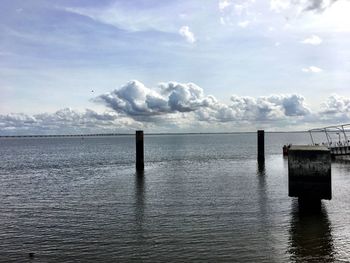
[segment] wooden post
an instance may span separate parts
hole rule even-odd
[[[264,142],[264,130],[258,130],[257,133],[257,148],[258,162],[264,161],[265,159]]]
[[[136,132],[136,168],[137,172],[141,172],[144,171],[144,140],[143,131],[139,130],[137,131]]]

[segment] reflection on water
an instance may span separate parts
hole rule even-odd
[[[334,248],[333,243],[331,222],[329,221],[327,211],[323,204],[320,204],[319,209],[307,209],[304,207],[299,205],[298,201],[295,199],[292,204],[291,219],[289,234],[290,234],[288,252],[292,255],[290,259],[294,262],[334,262]]]
[[[261,176],[264,176],[266,172],[265,167],[265,162],[263,161],[259,161],[258,164],[257,174]]]
[[[136,172],[135,175],[135,218],[136,224],[141,230],[142,228],[144,217],[145,196],[144,183],[144,172]]]
[[[257,168],[258,188],[257,187],[258,192],[258,196],[259,204],[261,215],[261,220],[265,220],[266,219],[267,211],[268,198],[267,193],[266,177],[266,173],[265,162],[258,162]]]

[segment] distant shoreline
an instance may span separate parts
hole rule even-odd
[[[123,136],[133,136],[136,134],[132,133],[108,133],[104,134],[70,134],[48,135],[0,135],[0,138],[45,138],[66,137],[102,137]],[[162,136],[171,135],[212,135],[219,134],[217,135],[224,134],[248,134],[255,133],[257,132],[253,132],[249,131],[251,132],[208,132],[186,133],[145,133],[145,135],[158,135]],[[265,131],[265,133],[305,133],[308,131]]]

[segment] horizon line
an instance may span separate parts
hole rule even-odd
[[[41,138],[48,137],[46,138],[55,137],[98,137],[127,136],[132,136],[136,134],[134,133],[95,133],[91,134],[50,134],[46,135],[42,134],[14,135],[0,135],[0,138]],[[160,133],[144,133],[144,135],[199,135],[222,134],[236,134],[253,133],[257,133],[257,131],[244,131],[242,132],[183,132],[173,133],[175,132],[168,133],[164,132]],[[309,131],[265,131],[265,133],[306,133]]]

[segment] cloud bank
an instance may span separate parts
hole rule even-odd
[[[177,131],[224,131],[231,130],[235,127],[241,128],[248,127],[252,129],[258,126],[281,129],[287,125],[296,125],[295,127],[317,126],[321,123],[329,124],[329,122],[345,122],[350,120],[350,98],[342,97],[334,94],[327,98],[319,111],[313,111],[307,105],[304,97],[298,94],[282,94],[256,97],[232,95],[228,103],[219,102],[214,96],[205,94],[203,89],[194,83],[184,83],[172,82],[160,83],[156,88],[149,88],[139,81],[133,79],[120,88],[98,96],[92,101],[105,105],[109,111],[101,113],[88,109],[83,112],[80,112],[67,108],[55,112],[30,115],[18,113],[14,114],[0,115],[0,135],[17,134],[61,134],[98,133],[109,132],[118,133],[129,132],[136,129],[144,129],[152,131],[172,132]]]
[[[101,95],[94,100],[101,103],[120,114],[124,116],[128,116],[138,121],[150,119],[151,117],[161,117],[167,114],[186,113],[193,113],[197,120],[215,122],[242,121],[253,121],[277,120],[289,117],[305,116],[310,113],[302,96],[294,94],[286,95],[273,95],[259,98],[236,96],[232,96],[229,104],[220,103],[214,96],[209,95],[205,95],[203,89],[192,83],[179,83],[175,82],[161,83],[154,89],[147,88],[144,84],[136,80],[132,80],[120,88],[106,94]],[[155,118],[151,118],[153,122]]]
[[[294,94],[286,95],[273,95],[265,97],[265,96],[256,98],[247,96],[232,96],[230,103],[228,105],[218,102],[209,107],[203,107],[197,112],[199,120],[203,121],[218,122],[247,121],[269,121],[284,120],[290,117],[302,117],[307,115],[311,112],[306,105],[302,96]]]
[[[128,130],[132,127],[136,128],[141,125],[131,119],[120,117],[114,112],[97,113],[97,112],[88,109],[83,112],[76,111],[69,108],[65,108],[52,113],[44,113],[31,115],[20,113],[14,114],[0,115],[0,135],[15,134],[64,134],[68,133],[72,134],[85,133],[108,132],[119,132]]]

